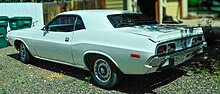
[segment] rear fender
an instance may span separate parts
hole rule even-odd
[[[103,52],[99,51],[86,51],[83,55],[84,58],[86,54],[95,54],[102,55],[106,57],[111,60],[114,64],[115,66],[119,68],[118,64],[117,64],[113,58],[109,55]],[[84,60],[83,60],[84,62],[86,61]]]

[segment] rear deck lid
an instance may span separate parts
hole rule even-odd
[[[198,35],[203,33],[202,28],[191,28],[175,27],[166,26],[155,24],[157,25],[149,25],[135,26],[131,28],[135,28],[140,30],[128,31],[131,33],[137,34],[139,35],[148,36],[150,40],[154,41],[155,42],[161,42],[175,39],[187,37],[192,36]]]

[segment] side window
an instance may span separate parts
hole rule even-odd
[[[84,25],[83,20],[82,21],[81,17],[77,17],[76,25],[75,26],[75,30],[77,30],[86,29]]]
[[[50,31],[61,32],[67,32],[74,31],[74,26],[77,16],[71,15],[61,15],[63,16],[59,16],[56,18],[51,22],[47,25],[47,29]]]

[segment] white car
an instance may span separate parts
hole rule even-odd
[[[141,74],[147,74],[155,72],[165,68],[169,68],[182,63],[191,58],[202,50],[205,45],[204,36],[201,28],[169,27],[157,24],[155,20],[138,13],[133,13],[125,11],[113,10],[82,10],[78,11],[71,11],[58,14],[53,20],[43,27],[38,29],[34,28],[11,31],[7,34],[8,39],[11,45],[13,45],[19,52],[21,61],[25,63],[31,62],[34,58],[38,58],[50,61],[68,65],[91,71],[91,76],[95,83],[100,86],[107,89],[112,88],[119,83],[123,76],[123,74],[130,74],[134,75]]]

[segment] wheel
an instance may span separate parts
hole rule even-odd
[[[31,62],[32,60],[32,56],[31,55],[28,51],[24,44],[25,43],[20,43],[19,53],[20,59],[23,63],[27,63],[26,64]]]
[[[99,56],[97,57],[95,57],[93,61],[92,65],[90,69],[91,75],[96,85],[97,85],[103,88],[107,89],[111,89],[117,85],[118,85],[121,80],[123,75],[119,70],[109,59]]]

